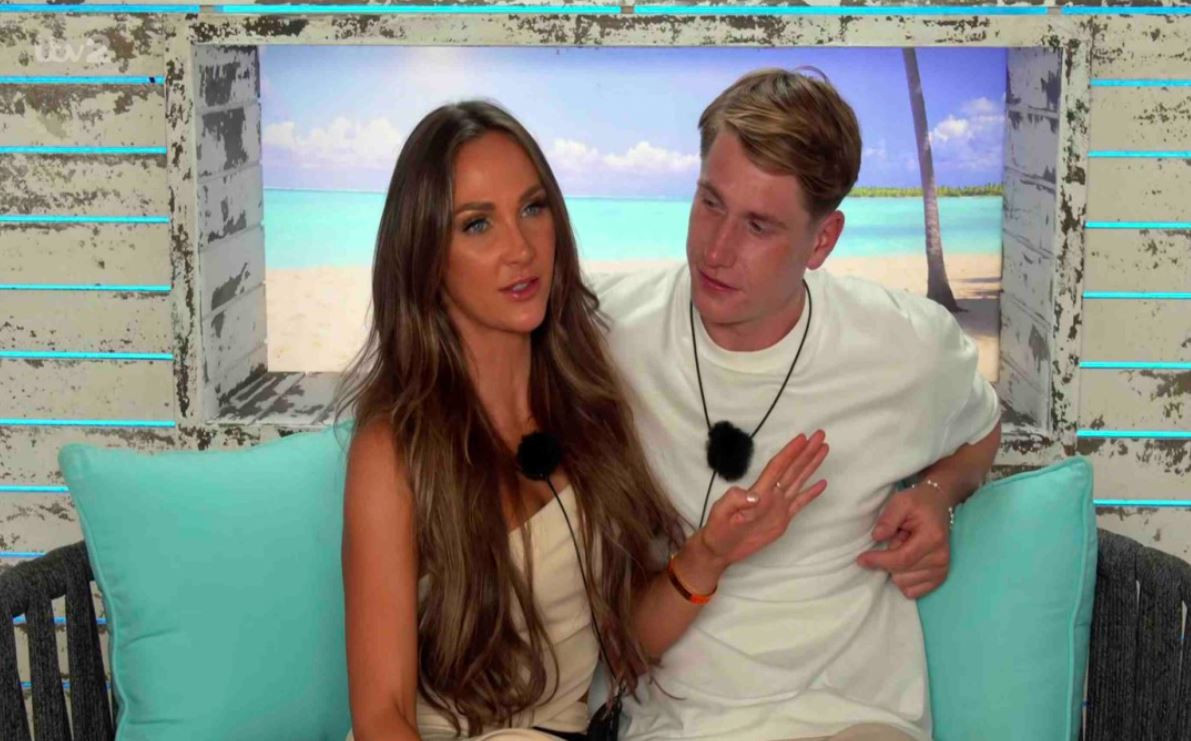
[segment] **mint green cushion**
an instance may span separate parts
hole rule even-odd
[[[1009,477],[983,486],[958,511],[951,541],[953,561],[944,586],[919,601],[927,654],[935,737],[941,741],[974,741],[1010,739],[1017,741],[1077,739],[1087,663],[1098,544],[1092,493],[1092,468],[1083,458],[1072,458],[1046,468]]]
[[[340,548],[348,421],[334,428],[296,434],[243,449],[146,453],[74,443],[63,446],[57,457],[80,519],[92,568],[106,607],[112,677],[119,705],[117,739],[164,741],[205,739],[342,741],[351,726],[347,688]]]

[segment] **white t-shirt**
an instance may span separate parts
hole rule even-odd
[[[814,271],[806,275],[812,302],[811,320],[803,352],[771,416],[757,435],[752,465],[739,484],[750,486],[770,458],[795,435],[823,429],[832,450],[812,482],[825,477],[828,489],[798,516],[779,540],[723,573],[717,593],[656,669],[657,686],[641,685],[638,702],[628,698],[622,734],[629,739],[783,739],[828,735],[860,722],[888,723],[920,739],[929,739],[931,724],[923,638],[916,603],[904,597],[885,572],[858,567],[856,556],[874,547],[871,531],[895,484],[992,431],[1000,415],[995,391],[977,370],[977,349],[948,312],[930,300],[865,281]],[[705,455],[707,428],[699,398],[688,313],[690,282],[687,266],[589,277],[609,321],[609,345],[627,386],[639,433],[657,478],[683,517],[693,524],[699,520],[710,474]],[[756,426],[778,391],[806,329],[808,312],[804,310],[798,324],[777,344],[756,352],[731,352],[716,346],[695,314],[701,370],[711,422],[729,420],[748,433]],[[717,478],[711,502],[731,486]]]

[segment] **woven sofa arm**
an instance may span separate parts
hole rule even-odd
[[[1128,537],[1101,530],[1089,658],[1085,741],[1103,741],[1123,739],[1191,739],[1191,642],[1184,642],[1184,610],[1191,602],[1191,565],[1173,555],[1142,545]]]
[[[114,724],[107,691],[91,590],[92,575],[84,543],[80,541],[51,551],[35,559],[18,564],[0,575],[0,613],[8,624],[0,634],[0,738],[15,741],[27,741],[31,738],[19,674],[13,618],[25,615],[33,702],[33,732],[38,740],[108,741],[114,738]],[[65,596],[68,660],[70,675],[70,717],[68,721],[57,647],[52,601]]]

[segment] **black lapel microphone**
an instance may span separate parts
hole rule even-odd
[[[523,475],[532,480],[547,482],[553,492],[554,487],[549,478],[561,463],[562,449],[558,439],[548,433],[537,431],[524,436],[521,440],[516,452],[516,462]]]
[[[516,462],[521,473],[527,478],[537,481],[545,481],[549,487],[562,512],[572,539],[590,609],[591,593],[584,569],[580,547],[569,517],[550,478],[561,463],[563,451],[558,439],[549,433],[537,431],[524,436],[521,440],[516,451]],[[622,690],[619,686],[610,703],[605,703],[589,721],[586,737],[591,741],[614,741],[618,735]],[[591,625],[597,639],[601,656],[607,666],[608,660],[601,634],[592,610],[591,615]]]

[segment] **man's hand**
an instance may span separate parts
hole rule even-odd
[[[892,576],[892,580],[907,598],[918,599],[939,587],[945,580],[949,570],[950,556],[949,538],[950,522],[947,499],[934,487],[921,484],[896,493],[890,498],[880,516],[873,532],[873,539],[878,542],[888,542],[887,548],[867,551],[858,558],[858,563],[865,568],[887,570]]]

